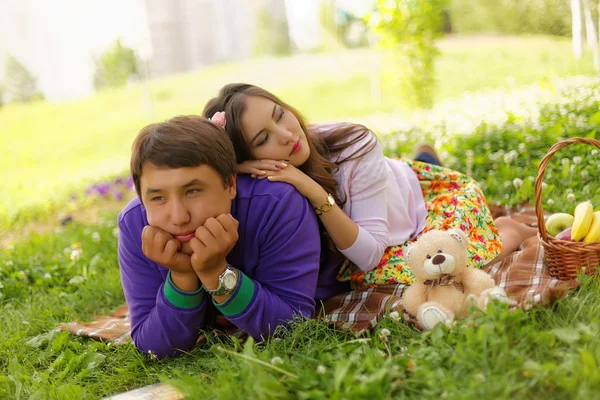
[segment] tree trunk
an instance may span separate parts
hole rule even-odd
[[[589,0],[583,0],[584,13],[586,30],[586,37],[588,45],[592,48],[594,67],[595,71],[600,71],[600,55],[598,47],[598,38]]]
[[[573,52],[576,59],[580,59],[583,51],[582,19],[581,12],[581,7],[580,0],[571,0],[572,20],[572,40]]]

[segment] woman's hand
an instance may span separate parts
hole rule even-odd
[[[278,171],[287,167],[288,165],[287,160],[282,161],[270,160],[249,160],[238,164],[238,174],[250,174],[254,177],[261,176],[266,176],[266,171]]]
[[[315,181],[303,172],[290,164],[285,168],[274,171],[265,171],[264,175],[258,177],[258,179],[262,179],[266,178],[270,181],[275,182],[285,182],[294,186],[303,197],[307,198],[312,203],[317,202],[321,202],[327,195],[324,189]]]

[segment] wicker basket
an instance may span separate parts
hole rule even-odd
[[[600,149],[600,141],[592,138],[586,138],[574,137],[559,142],[553,145],[545,156],[541,161],[538,168],[538,173],[535,184],[535,194],[536,198],[535,207],[537,216],[539,232],[539,238],[544,249],[544,259],[551,275],[561,280],[569,280],[577,277],[579,272],[591,275],[596,272],[596,267],[600,265],[600,242],[588,243],[568,241],[558,239],[549,235],[546,229],[545,224],[542,206],[542,184],[546,167],[555,153],[559,150],[575,143],[583,143],[592,145]]]

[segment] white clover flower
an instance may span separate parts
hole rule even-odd
[[[51,278],[51,274],[48,272],[46,272],[43,277],[46,279],[50,279]]]
[[[542,182],[542,188],[543,190],[547,189],[548,185],[546,182]]]
[[[569,165],[570,161],[568,158],[562,158],[561,161],[561,165],[564,166]]]
[[[101,240],[100,234],[97,232],[93,232],[91,236],[93,241],[96,243],[100,242]]]
[[[119,228],[117,227],[115,227],[112,232],[113,236],[117,238],[119,237]]]
[[[70,258],[74,262],[79,260],[81,257],[83,253],[83,250],[80,248],[76,248],[71,251]]]
[[[503,158],[504,162],[506,163],[510,163],[518,158],[518,154],[515,150],[511,150],[511,151],[505,154]]]
[[[574,194],[573,193],[569,193],[567,196],[567,200],[568,202],[573,203],[576,199]]]
[[[284,361],[281,357],[275,356],[277,357],[273,357],[270,362],[273,365],[279,365],[284,363]]]
[[[86,280],[85,279],[83,276],[79,275],[75,276],[69,280],[69,284],[77,285],[78,284],[79,284]]]
[[[577,165],[579,165],[582,161],[582,157],[580,156],[575,156],[573,159],[573,163]]]
[[[391,311],[389,315],[390,319],[391,319],[395,322],[399,322],[401,318],[401,317],[398,311]]]
[[[594,149],[591,151],[591,155],[594,156],[596,156],[598,154],[599,150],[598,149]]]
[[[379,333],[379,339],[383,341],[383,342],[387,342],[389,337],[391,334],[391,333],[388,328],[383,328]]]
[[[524,153],[526,151],[526,147],[525,143],[520,143],[518,147],[520,153]]]
[[[512,184],[512,182],[510,181],[505,181],[503,185],[506,188],[510,187]]]
[[[581,170],[581,176],[583,180],[587,180],[589,177],[589,172],[587,170],[583,170],[582,172]]]
[[[13,261],[12,260],[8,260],[3,263],[7,266],[11,266],[13,265]]]
[[[523,180],[519,178],[514,178],[513,181],[513,186],[517,189],[519,189],[523,184]]]
[[[317,373],[322,375],[326,373],[327,371],[326,367],[322,365],[318,365],[316,369]]]

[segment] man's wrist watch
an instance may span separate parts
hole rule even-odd
[[[326,203],[325,203],[319,207],[313,207],[315,212],[317,215],[321,215],[329,211],[335,204],[335,200],[332,194],[328,193],[328,195],[326,199]]]
[[[227,264],[226,268],[218,277],[218,287],[215,289],[209,289],[202,285],[205,291],[212,296],[219,295],[226,295],[230,294],[234,292],[237,286],[238,278],[238,273],[236,269],[231,266],[232,265]]]

